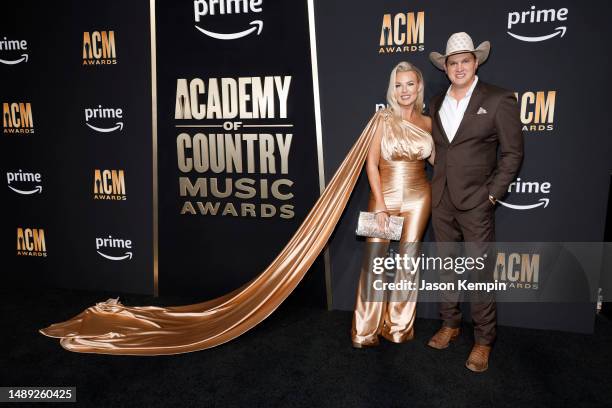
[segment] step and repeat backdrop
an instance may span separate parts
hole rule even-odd
[[[0,106],[2,110],[1,172],[4,179],[2,228],[3,285],[46,285],[82,289],[148,293],[153,290],[152,269],[152,195],[151,83],[148,3],[144,1],[70,2],[48,2],[25,1],[6,4],[0,16]]]
[[[518,99],[525,140],[525,157],[520,173],[496,211],[497,240],[503,242],[552,242],[603,241],[609,179],[612,167],[610,133],[606,102],[609,89],[610,60],[606,43],[611,30],[606,20],[610,7],[606,5],[593,6],[577,1],[533,1],[491,2],[475,0],[468,2],[380,1],[315,1],[326,178],[331,177],[346,152],[375,111],[384,106],[389,74],[394,65],[403,60],[413,63],[423,71],[426,83],[425,100],[448,89],[449,83],[444,73],[433,66],[427,57],[431,51],[444,52],[448,38],[453,32],[465,31],[471,35],[476,46],[486,39],[492,43],[489,59],[477,70],[480,79],[514,91]],[[352,311],[364,244],[354,236],[357,211],[366,208],[369,189],[365,173],[354,193],[330,247],[332,270],[333,308]],[[498,306],[500,324],[582,331],[592,330],[595,306],[591,304],[503,303]],[[500,281],[505,281],[515,293],[538,291],[543,276],[535,270],[531,273],[499,273]],[[521,261],[531,267],[541,254],[536,245],[516,254],[506,253],[500,264],[521,270]],[[418,309],[420,316],[437,317],[436,305],[424,303]],[[583,277],[591,287],[597,287],[598,274]],[[435,239],[430,227],[424,241]]]
[[[319,164],[328,182],[371,116],[384,105],[389,71],[404,59],[421,67],[426,79],[426,100],[448,88],[448,80],[427,60],[430,51],[443,52],[450,33],[466,30],[477,44],[488,39],[493,44],[489,60],[478,70],[481,79],[517,92],[525,138],[525,160],[520,173],[496,212],[498,241],[537,242],[602,241],[612,154],[606,107],[610,66],[606,41],[611,31],[606,19],[611,6],[589,6],[579,1],[494,3],[478,0],[467,3],[412,1],[321,0],[285,2],[265,0],[109,1],[103,3],[67,1],[51,4],[32,1],[8,3],[0,17],[0,106],[2,110],[2,163],[4,215],[0,223],[6,285],[37,285],[133,293],[152,293],[201,296],[202,300],[222,295],[248,282],[267,266],[293,234],[321,192]],[[329,244],[328,289],[332,309],[352,310],[364,243],[353,235],[358,211],[365,209],[369,192],[364,172]],[[594,316],[593,304],[504,304],[499,305],[501,324],[580,331],[590,331]],[[540,274],[501,274],[518,291],[538,291]],[[316,29],[316,62],[314,73],[320,92],[314,89],[310,37]],[[321,283],[324,271],[322,255],[309,273]],[[315,102],[321,102],[321,144],[317,143]],[[536,246],[513,258],[529,262],[540,255]],[[422,304],[421,316],[436,317],[435,304]],[[326,289],[315,283],[312,294],[323,295]],[[429,229],[423,240],[435,239]]]

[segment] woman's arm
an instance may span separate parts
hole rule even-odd
[[[381,151],[381,142],[384,130],[384,120],[380,120],[378,128],[371,142],[366,161],[366,171],[371,191],[375,201],[374,211],[385,211],[377,213],[376,218],[380,228],[383,229],[387,227],[388,223],[388,218],[387,209],[382,191],[382,186],[379,169],[379,163]]]
[[[366,161],[366,170],[371,191],[375,200],[375,211],[382,210],[387,210],[382,193],[382,187],[379,169],[378,167],[381,153],[381,143],[384,124],[382,120],[371,142]]]

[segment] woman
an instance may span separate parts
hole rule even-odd
[[[383,119],[371,142],[366,161],[366,169],[371,190],[368,211],[375,212],[379,228],[387,228],[390,214],[405,217],[400,242],[400,255],[412,255],[425,230],[431,210],[431,189],[424,170],[424,160],[428,159],[432,165],[434,157],[431,119],[423,114],[423,76],[419,69],[407,62],[400,62],[391,72],[387,95],[388,108],[376,113]],[[368,238],[364,255],[352,327],[352,345],[358,348],[378,345],[380,335],[397,344],[413,339],[413,326],[416,313],[416,290],[394,293],[392,298],[374,289],[373,282],[385,276],[372,273],[371,267],[375,257],[385,257],[390,241],[376,238]],[[418,273],[398,268],[395,274],[395,281],[410,280],[418,283]]]

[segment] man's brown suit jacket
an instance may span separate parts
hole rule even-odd
[[[439,113],[446,91],[432,98],[430,105],[430,114],[432,118],[432,134],[436,148],[432,189],[432,204],[434,208],[439,204],[446,184],[452,201],[457,209],[468,210],[482,204],[490,194],[499,199],[503,197],[518,171],[523,157],[523,137],[518,105],[514,93],[478,80],[461,123],[453,139],[450,143],[441,122]]]

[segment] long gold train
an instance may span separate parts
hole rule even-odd
[[[238,337],[264,320],[286,299],[299,283],[325,246],[342,214],[363,166],[371,140],[381,122],[380,115],[375,115],[369,122],[328,185],[296,232],[281,252],[263,272],[244,286],[222,297],[198,304],[174,307],[159,307],[151,306],[135,307],[125,306],[113,299],[92,306],[70,320],[52,325],[39,331],[44,335],[60,339],[61,346],[72,352],[127,355],[164,355],[191,352],[214,347]]]

